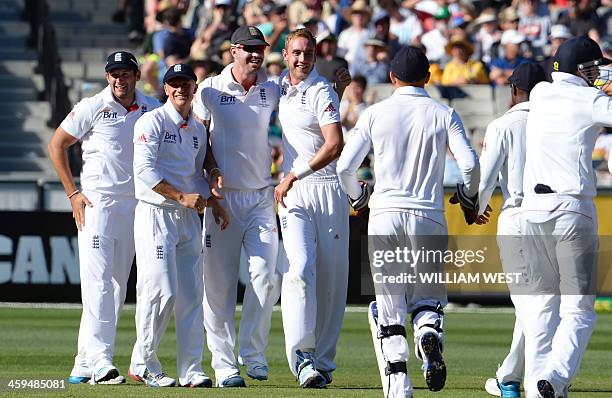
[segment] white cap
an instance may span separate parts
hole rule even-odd
[[[517,31],[517,30],[512,29],[504,32],[501,37],[501,43],[502,45],[509,44],[520,44],[525,41],[526,41],[526,37],[522,34]]]
[[[560,24],[556,24],[551,27],[551,31],[550,36],[552,38],[559,38],[568,39],[573,37],[568,27],[564,25]]]

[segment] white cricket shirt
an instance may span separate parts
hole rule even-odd
[[[193,105],[193,111],[201,120],[210,120],[210,136],[212,150],[219,167],[224,176],[224,187],[245,190],[259,189],[269,186],[271,182],[271,150],[268,140],[268,130],[272,112],[278,107],[279,87],[274,81],[268,81],[264,70],[259,71],[256,84],[247,91],[233,78],[231,71],[233,64],[229,64],[218,76],[206,78],[199,86]]]
[[[501,209],[520,207],[523,199],[523,174],[525,162],[525,132],[529,108],[529,102],[523,102],[515,105],[499,118],[491,122],[488,126],[485,134],[483,148],[480,158],[481,178],[479,189],[480,215],[484,212],[494,190],[498,179],[504,201]]]
[[[530,93],[530,110],[527,122],[526,135],[526,160],[523,189],[525,197],[536,196],[534,189],[537,184],[548,185],[555,193],[582,196],[593,198],[596,194],[595,174],[592,165],[592,154],[597,136],[604,126],[612,126],[612,98],[596,88],[588,86],[584,80],[574,75],[561,72],[552,72],[553,83],[545,82],[538,83]]]
[[[106,195],[134,195],[133,164],[133,134],[134,124],[143,114],[160,106],[159,102],[155,99],[144,95],[136,90],[135,102],[130,110],[126,110],[113,96],[109,85],[104,90],[92,97],[82,99],[73,109],[61,123],[60,127],[72,136],[81,141],[83,164],[80,181],[83,190],[96,192]]]
[[[206,133],[204,125],[193,118],[192,113],[186,122],[168,99],[163,106],[147,114],[136,123],[133,134],[134,146],[134,166],[136,198],[149,204],[176,207],[180,206],[176,201],[168,199],[152,190],[160,182],[164,180],[183,193],[199,193],[207,199],[210,194],[207,181],[203,175],[203,166],[206,153]]]
[[[279,118],[283,132],[283,170],[286,175],[298,165],[303,165],[311,160],[324,143],[324,138],[321,131],[321,127],[334,123],[340,123],[339,100],[330,83],[313,68],[308,77],[296,85],[292,86],[289,81],[288,70],[281,75],[281,95],[279,103]],[[336,159],[327,165],[310,176],[336,176]]]
[[[453,109],[430,98],[424,89],[415,87],[401,87],[396,89],[391,97],[366,109],[359,119],[353,132],[348,139],[338,163],[338,173],[342,187],[353,198],[357,198],[361,191],[355,172],[372,147],[374,155],[374,171],[376,182],[368,205],[372,209],[399,208],[444,211],[444,193],[443,180],[447,145],[455,156],[464,181],[467,194],[471,196],[477,193],[480,174],[478,159],[467,138],[460,118]]]

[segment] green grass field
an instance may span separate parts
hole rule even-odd
[[[193,390],[176,388],[159,390],[147,388],[130,380],[125,385],[111,386],[69,385],[65,390],[41,392],[30,390],[12,393],[0,388],[0,396],[137,397],[142,396],[160,396],[169,397],[205,395],[215,397],[383,397],[365,312],[347,312],[339,343],[337,359],[338,369],[335,373],[333,384],[324,390],[299,390],[287,367],[284,351],[280,312],[275,312],[268,356],[270,364],[270,381],[258,382],[247,379],[248,389],[226,390],[219,389]],[[75,352],[80,309],[26,309],[0,308],[0,378],[5,385],[9,378],[33,379],[64,378],[69,374]],[[502,360],[509,346],[514,319],[510,313],[451,313],[446,316],[446,344],[445,358],[448,369],[447,385],[443,391],[434,394],[427,390],[420,371],[420,364],[411,353],[409,368],[415,388],[415,397],[488,397],[483,388],[485,379],[494,375],[498,362]],[[612,397],[612,380],[609,376],[610,358],[612,354],[612,314],[601,314],[579,374],[571,390],[571,397]],[[126,310],[120,323],[116,349],[115,362],[125,376],[134,338],[134,310]],[[171,325],[162,343],[159,354],[166,371],[172,376],[176,376],[175,363],[175,333]],[[210,354],[205,350],[204,361],[205,370],[211,375]]]

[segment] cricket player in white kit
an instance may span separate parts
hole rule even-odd
[[[223,228],[227,223],[227,217],[214,198],[207,200],[209,192],[203,169],[207,149],[207,135],[204,126],[193,117],[190,106],[196,90],[196,76],[189,65],[179,64],[170,67],[164,76],[164,89],[168,99],[165,105],[141,118],[134,127],[134,165],[136,197],[139,201],[136,210],[134,227],[136,243],[137,272],[137,295],[136,318],[137,340],[133,351],[129,373],[131,377],[152,387],[172,387],[176,382],[164,373],[157,354],[159,344],[164,334],[173,309],[176,323],[178,385],[193,387],[211,387],[213,382],[202,371],[201,360],[204,344],[202,266],[201,224],[197,212],[202,213],[207,205],[214,207],[215,217],[223,218]]]
[[[242,26],[234,32],[231,39],[234,62],[226,67],[220,75],[208,78],[200,84],[194,103],[194,113],[209,126],[211,146],[219,169],[223,176],[223,196],[232,224],[223,232],[215,222],[210,211],[205,214],[203,231],[204,249],[204,303],[207,338],[218,387],[246,386],[239,372],[234,352],[235,340],[235,312],[241,248],[244,247],[249,266],[250,282],[246,287],[238,337],[240,358],[247,368],[247,376],[257,380],[266,380],[268,376],[268,365],[265,357],[273,307],[280,293],[280,276],[276,271],[276,260],[278,253],[278,234],[271,176],[271,151],[267,137],[271,113],[277,109],[280,91],[276,83],[268,80],[262,65],[267,44],[260,30],[252,26]]]
[[[90,98],[85,98],[78,103],[57,129],[49,144],[49,155],[70,201],[78,232],[81,288],[83,308],[78,341],[78,353],[75,359],[75,364],[68,381],[75,384],[86,382],[109,384],[118,384],[126,381],[112,363],[117,325],[126,294],[127,284],[134,256],[133,220],[136,201],[134,195],[132,134],[135,122],[144,114],[160,105],[156,99],[145,96],[135,89],[136,83],[140,76],[138,64],[134,56],[128,52],[119,51],[109,55],[105,68],[108,85],[103,91]],[[81,175],[81,189],[77,189],[70,172],[66,149],[78,141],[82,142],[83,158],[83,167]]]
[[[529,295],[529,311],[518,311],[525,334],[525,387],[528,398],[538,397],[553,398],[564,396],[577,373],[597,318],[594,308],[598,252],[597,215],[593,201],[596,191],[592,155],[596,138],[602,128],[612,126],[612,99],[601,90],[609,83],[609,70],[599,68],[612,62],[605,58],[596,42],[585,36],[568,40],[562,44],[553,58],[552,83],[542,82],[535,86],[530,95],[530,108],[526,132],[526,160],[523,185],[524,197],[521,209],[521,228],[530,278],[537,283],[537,291]]]
[[[369,201],[370,212],[368,235],[384,237],[398,245],[408,245],[410,250],[417,250],[431,242],[430,237],[437,237],[445,250],[447,230],[444,214],[444,199],[443,176],[447,144],[456,158],[463,177],[462,194],[477,202],[479,175],[478,158],[467,140],[461,120],[454,110],[431,99],[423,88],[429,77],[429,62],[421,50],[413,47],[403,47],[392,60],[390,78],[395,90],[391,97],[366,109],[357,122],[354,132],[347,141],[337,167],[342,186],[350,198],[364,207],[369,192],[367,184],[357,181],[356,171],[369,151],[373,150],[376,185]],[[377,282],[375,276],[376,301],[371,304],[369,313],[386,398],[412,398],[413,386],[407,373],[408,347],[404,325],[408,314],[412,314],[416,356],[422,359],[425,379],[430,390],[437,391],[445,387],[446,369],[442,356],[443,344],[443,308],[447,302],[445,288],[434,289],[427,285],[419,289],[419,284]],[[416,263],[413,272],[443,272],[443,263],[426,264]],[[380,269],[384,276],[397,271],[382,265]]]
[[[503,268],[506,273],[525,273],[520,226],[520,208],[523,198],[523,173],[525,161],[525,131],[529,109],[529,93],[536,84],[545,80],[545,72],[539,64],[531,63],[523,63],[515,69],[509,79],[512,106],[504,115],[490,123],[487,128],[480,160],[481,176],[479,191],[480,216],[488,217],[488,202],[498,182],[502,191],[503,201],[501,212],[498,219],[497,238]],[[486,391],[493,395],[508,398],[520,397],[520,384],[523,376],[524,362],[524,336],[520,321],[517,315],[510,351],[497,371],[496,378],[488,379],[485,386]],[[520,286],[510,286],[511,299],[517,311],[529,305],[525,293],[520,291]]]
[[[283,128],[284,178],[275,189],[275,199],[278,203],[284,247],[288,258],[288,268],[283,275],[282,290],[282,310],[286,349],[289,366],[302,387],[317,388],[331,382],[335,364],[336,345],[341,328],[346,301],[348,270],[349,209],[346,197],[340,187],[336,173],[336,160],[344,146],[340,124],[338,96],[328,81],[319,75],[315,69],[315,38],[305,29],[298,29],[287,36],[283,55],[289,70],[281,76],[281,95],[279,107],[279,119]]]

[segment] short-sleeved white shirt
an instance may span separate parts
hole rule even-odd
[[[166,198],[152,190],[160,182],[164,180],[177,189],[185,193],[201,193],[206,199],[209,195],[208,185],[203,175],[203,166],[206,153],[206,134],[205,127],[193,118],[192,113],[186,122],[168,99],[163,106],[147,114],[136,123],[133,134],[134,146],[134,167],[136,198],[149,204],[173,207],[180,206],[177,202]]]
[[[287,70],[281,76],[281,97],[279,103],[279,118],[283,131],[283,170],[286,174],[299,165],[303,165],[311,159],[324,143],[321,127],[330,124],[340,122],[339,105],[339,98],[330,83],[314,69],[305,80],[294,86],[290,84]],[[336,175],[336,160],[316,172],[312,176],[325,176]]]
[[[224,183],[226,188],[245,190],[259,189],[269,186],[271,182],[271,150],[268,140],[268,130],[272,112],[277,109],[280,90],[276,83],[268,80],[263,69],[258,74],[256,84],[247,91],[234,79],[231,72],[233,64],[229,64],[218,76],[206,78],[199,86],[193,105],[193,111],[201,120],[210,120],[210,136],[212,150],[219,167],[224,176]]]
[[[113,96],[109,85],[104,90],[92,97],[82,99],[65,118],[60,127],[72,136],[81,141],[83,164],[81,175],[81,186],[83,190],[96,192],[106,195],[134,195],[133,166],[133,133],[134,125],[139,118],[147,112],[159,107],[160,103],[156,99],[144,95],[137,90],[133,109],[127,111]]]

